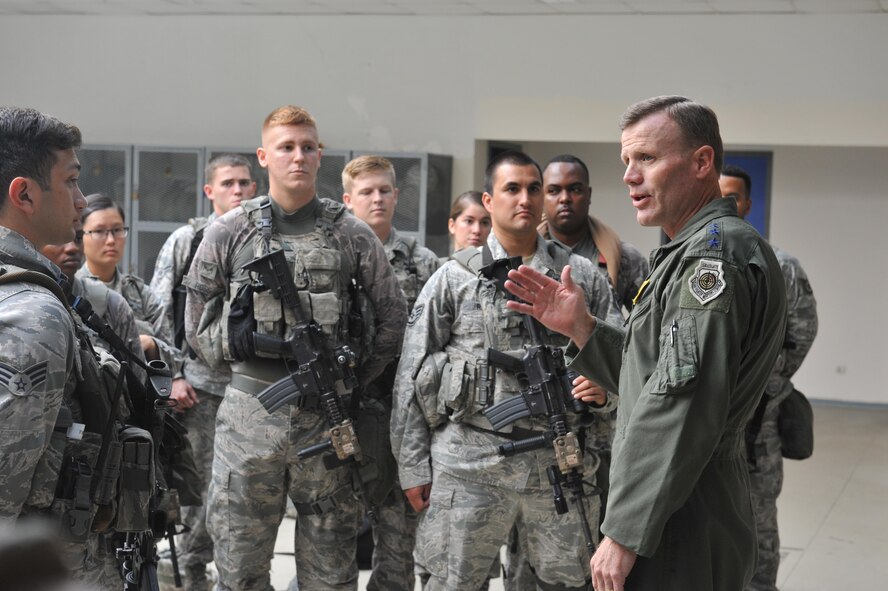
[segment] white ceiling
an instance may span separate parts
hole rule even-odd
[[[888,0],[0,0],[0,14],[157,15],[385,15],[414,16],[591,14],[791,14],[888,13]]]

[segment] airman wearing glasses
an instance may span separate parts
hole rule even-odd
[[[125,224],[125,217],[122,208],[106,195],[97,193],[87,196],[87,207],[82,211],[83,239],[83,253],[87,262],[77,273],[77,277],[97,279],[113,290],[121,294],[130,306],[135,317],[142,348],[147,359],[163,358],[172,368],[173,364],[172,329],[159,300],[141,278],[120,272],[117,267],[123,255],[129,228]]]

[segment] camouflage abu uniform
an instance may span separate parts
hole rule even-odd
[[[546,417],[523,418],[495,433],[482,413],[484,392],[492,393],[492,403],[517,395],[519,386],[513,373],[490,366],[491,383],[479,384],[488,347],[517,355],[529,341],[520,315],[508,309],[494,282],[477,274],[455,259],[441,267],[424,287],[411,313],[397,375],[392,420],[392,448],[398,462],[401,487],[406,489],[432,483],[430,504],[418,527],[415,557],[419,567],[430,574],[426,589],[479,589],[490,574],[491,565],[515,523],[537,577],[547,583],[578,587],[587,585],[589,568],[578,511],[557,515],[545,469],[556,461],[550,446],[506,458],[496,453],[497,445],[548,429]],[[557,277],[569,262],[575,282],[584,287],[589,308],[599,315],[619,320],[610,286],[588,262],[538,238],[536,251],[528,264]],[[598,524],[598,498],[590,495],[584,499],[592,532]],[[508,256],[492,232],[487,242],[494,259]],[[544,342],[565,347],[567,338],[543,330]],[[585,473],[590,479],[598,462],[594,454],[584,454]],[[581,417],[569,412],[569,428],[577,433]]]
[[[3,326],[4,343],[0,348],[0,522],[12,522],[32,514],[50,518],[59,525],[60,550],[73,578],[95,589],[118,589],[122,583],[112,553],[105,546],[105,536],[91,532],[96,507],[89,491],[102,438],[94,431],[83,431],[81,405],[74,392],[89,356],[81,353],[76,325],[69,309],[59,298],[64,296],[30,282],[0,284],[0,322]],[[0,226],[0,262],[4,274],[25,270],[34,271],[57,281],[61,276],[58,268],[36,250],[32,244],[16,232]],[[67,492],[57,497],[59,489],[75,488],[75,496],[69,499]]]
[[[85,263],[76,273],[76,277],[102,282],[108,288],[122,295],[129,305],[134,316],[139,333],[152,337],[157,347],[159,359],[163,361],[173,370],[177,367],[175,362],[180,353],[173,345],[173,333],[171,323],[167,320],[160,302],[146,283],[140,278],[134,275],[121,273],[117,270],[111,282],[104,282],[89,271],[88,267]]]
[[[197,582],[205,579],[206,565],[213,560],[212,540],[206,528],[206,495],[212,466],[216,416],[227,384],[230,379],[230,370],[226,363],[213,369],[198,357],[192,358],[185,352],[185,346],[176,359],[173,379],[184,378],[195,390],[199,402],[182,413],[182,423],[187,429],[192,448],[199,481],[195,486],[202,491],[203,505],[182,507],[182,521],[190,530],[180,536],[177,548],[179,563],[183,568],[186,586],[196,586]],[[205,232],[208,225],[218,217],[214,213],[207,218],[196,218],[173,232],[164,244],[158,255],[150,287],[163,309],[163,314],[170,326],[174,326],[173,296],[175,288],[181,284],[188,271],[186,266],[197,231]]]
[[[64,304],[49,290],[31,283],[18,282],[0,285],[0,323],[3,327],[3,341],[0,345],[0,523],[14,523],[20,516],[48,510],[53,501],[65,443],[65,431],[56,432],[55,427],[63,400],[73,391],[76,344],[73,320]],[[32,244],[18,233],[0,226],[0,263],[5,274],[26,269],[42,273],[56,281],[60,276],[58,268],[36,250]]]
[[[367,591],[382,589],[397,590],[414,588],[413,554],[418,516],[409,506],[399,484],[395,482],[391,491],[379,508],[379,523],[373,529],[374,551],[372,561],[372,573],[367,585]],[[400,287],[406,298],[407,309],[411,310],[422,288],[441,263],[435,253],[416,242],[415,238],[403,237],[393,228],[383,245]],[[384,397],[386,406],[390,407],[392,382],[384,376],[376,383],[383,391],[377,393]],[[397,364],[395,360],[386,370],[385,374],[394,374]]]
[[[91,305],[93,309],[126,344],[129,350],[138,357],[144,360],[144,355],[140,343],[137,325],[131,308],[121,294],[105,286],[103,282],[75,276],[70,282],[71,297],[84,297]],[[87,328],[94,343],[110,352],[110,346],[96,334]],[[141,377],[144,377],[144,370],[134,364],[130,367]]]
[[[756,567],[753,579],[746,589],[752,591],[775,591],[780,558],[780,546],[777,516],[777,499],[782,489],[783,477],[783,462],[778,428],[779,405],[793,390],[791,379],[804,360],[813,343],[818,327],[816,302],[806,274],[796,258],[774,246],[774,251],[784,277],[787,294],[787,323],[783,350],[769,378],[761,404],[765,405],[760,427],[748,456],[750,487],[756,521],[758,548]]]
[[[208,497],[208,528],[213,539],[215,563],[219,571],[219,589],[270,589],[269,570],[277,530],[285,508],[285,495],[289,495],[299,512],[294,543],[298,586],[304,590],[355,589],[357,582],[355,543],[361,512],[346,468],[327,470],[320,455],[300,461],[295,453],[324,439],[327,426],[321,412],[285,405],[270,415],[255,398],[259,392],[288,373],[280,359],[258,357],[231,365],[232,378],[218,412],[213,471]],[[256,227],[264,204],[269,203],[272,225],[272,248],[283,248],[291,265],[303,307],[325,331],[332,346],[348,338],[349,285],[354,275],[365,288],[376,317],[372,352],[357,372],[361,384],[374,380],[397,352],[406,317],[406,306],[381,244],[366,224],[343,213],[343,205],[316,198],[298,211],[286,215],[268,196],[250,200],[219,218],[208,230],[187,276],[186,336],[189,343],[212,368],[222,365],[227,354],[227,311],[239,285],[250,280],[241,267],[265,251],[264,242]],[[284,335],[289,314],[268,292],[253,296],[258,331],[275,335]]]

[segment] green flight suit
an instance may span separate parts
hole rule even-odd
[[[755,560],[756,540],[744,446],[744,428],[756,407],[783,342],[786,301],[784,281],[773,251],[751,226],[737,217],[735,203],[717,198],[699,210],[672,241],[652,253],[652,271],[623,330],[600,321],[585,347],[579,353],[571,366],[620,396],[608,505],[602,532],[640,555],[626,581],[626,589],[741,591],[751,578]]]

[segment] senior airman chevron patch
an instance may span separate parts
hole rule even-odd
[[[26,396],[35,388],[41,385],[46,380],[47,370],[46,372],[47,361],[42,361],[24,370],[20,370],[0,361],[0,385],[4,386],[8,389],[10,393],[16,396]]]

